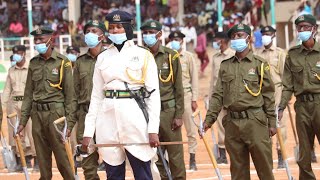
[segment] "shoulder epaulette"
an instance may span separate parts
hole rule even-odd
[[[150,49],[144,46],[138,45],[137,46],[146,50],[150,51]]]
[[[38,58],[40,55],[37,55],[35,56],[31,59],[29,60],[31,61]]]
[[[254,57],[255,58],[260,61],[264,63],[267,61],[263,58],[255,54],[253,55]]]
[[[293,50],[298,49],[302,46],[301,45],[297,45],[292,47],[288,50],[290,51]]]

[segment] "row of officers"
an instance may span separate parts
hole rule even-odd
[[[53,121],[63,116],[67,119],[67,133],[74,141],[73,145],[82,144],[81,150],[85,152],[91,144],[138,143],[149,142],[149,145],[133,146],[102,147],[91,152],[88,157],[82,159],[82,166],[86,179],[100,179],[97,173],[99,157],[102,161],[108,179],[124,179],[126,170],[126,157],[130,163],[135,179],[168,179],[163,161],[157,159],[156,147],[162,142],[182,141],[181,126],[185,126],[189,143],[188,150],[190,155],[189,168],[197,171],[195,159],[197,144],[197,128],[191,118],[192,112],[198,108],[198,69],[194,55],[182,48],[184,34],[178,31],[172,32],[169,36],[171,42],[169,47],[161,45],[162,25],[157,21],[149,20],[141,26],[145,47],[137,46],[133,41],[132,16],[124,11],[115,11],[107,15],[109,39],[113,42],[108,47],[104,47],[106,29],[104,24],[96,20],[90,21],[84,26],[85,40],[89,50],[82,56],[78,47],[67,47],[67,58],[53,49],[52,29],[40,28],[30,33],[34,36],[35,48],[40,54],[26,62],[26,49],[23,45],[13,47],[12,66],[9,70],[4,92],[2,97],[3,119],[11,112],[17,112],[20,122],[18,133],[24,137],[24,148],[29,166],[33,157],[35,170],[40,170],[41,180],[52,179],[52,152],[54,153],[58,168],[63,178],[67,180],[75,179],[61,138],[53,125]],[[217,51],[213,57],[213,62],[209,94],[210,99],[208,111],[203,125],[206,131],[218,120],[220,157],[216,160],[220,163],[227,163],[226,149],[230,156],[232,179],[250,179],[250,154],[255,165],[259,179],[274,180],[272,162],[271,137],[276,134],[276,115],[275,111],[277,107],[284,140],[286,137],[286,115],[285,110],[293,93],[296,97],[295,107],[297,129],[299,141],[299,179],[316,179],[311,167],[312,153],[315,135],[320,139],[320,61],[319,57],[320,45],[315,39],[318,27],[315,18],[310,15],[302,15],[297,18],[295,22],[302,44],[291,48],[287,53],[273,44],[276,30],[270,26],[262,28],[264,48],[253,51],[249,46],[251,39],[251,29],[246,24],[236,24],[227,33],[219,32],[215,34],[213,46]],[[159,147],[168,154],[169,168],[173,179],[186,179],[186,169],[182,144]],[[140,107],[133,94],[142,94],[145,107]],[[279,161],[278,168],[283,168],[281,153],[277,145]],[[11,139],[13,130],[9,130]]]

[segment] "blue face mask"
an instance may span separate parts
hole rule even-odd
[[[175,41],[175,40],[171,42],[171,47],[172,49],[177,51],[180,50],[181,46],[179,41]]]
[[[21,62],[23,58],[21,55],[17,54],[13,54],[13,61],[15,61],[17,63]]]
[[[238,52],[242,52],[248,47],[248,43],[246,41],[247,38],[243,39],[241,39],[231,40],[231,44],[230,47],[236,51]]]
[[[158,34],[147,34],[143,35],[143,40],[147,46],[151,47],[155,45],[158,40],[156,39],[156,35]]]
[[[214,41],[213,43],[213,47],[215,50],[219,50],[220,48],[220,44],[218,42]]]
[[[11,67],[15,66],[17,62],[15,61],[11,61]]]
[[[90,33],[85,34],[85,42],[89,48],[93,48],[97,46],[100,42],[99,40],[99,36],[93,33],[89,32]]]
[[[47,44],[50,40],[50,38],[47,43],[36,44],[35,47],[36,50],[41,54],[45,54],[46,53],[48,49]]]
[[[69,53],[68,55],[67,53],[67,57],[71,62],[75,62],[77,60],[77,56],[73,54]]]
[[[127,38],[126,33],[123,33],[119,34],[109,34],[108,38],[114,43],[119,45],[123,43],[123,42],[127,40]]]
[[[298,32],[298,38],[303,42],[304,42],[310,39],[311,35],[312,35],[312,31],[304,31],[302,32]]]

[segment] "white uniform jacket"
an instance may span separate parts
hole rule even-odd
[[[153,55],[148,51],[134,44],[133,40],[128,40],[124,45],[120,52],[113,45],[99,55],[95,67],[93,78],[93,88],[91,97],[91,101],[88,114],[86,115],[84,137],[92,137],[96,133],[96,144],[108,143],[142,143],[149,142],[148,133],[158,133],[160,120],[160,110],[161,108],[157,67]],[[110,147],[98,148],[104,161],[113,166],[120,165],[125,159],[124,148],[137,158],[145,162],[150,160],[156,154],[155,150],[148,145],[142,146]],[[155,90],[149,98],[145,99],[147,106],[147,110],[149,114],[149,123],[147,124],[143,114],[137,103],[134,99],[126,98],[115,99],[105,98],[104,90],[126,90],[124,82],[128,83],[129,89],[136,90],[144,86],[150,91]],[[137,82],[144,78],[144,83]]]

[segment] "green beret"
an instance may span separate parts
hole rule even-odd
[[[276,32],[276,28],[275,30],[272,26],[265,26],[261,29],[261,33],[270,32]]]
[[[85,33],[87,28],[92,27],[96,27],[100,29],[104,32],[106,32],[106,28],[104,24],[104,23],[101,22],[97,20],[92,20],[88,21],[84,27],[84,33]]]
[[[162,30],[162,26],[160,22],[153,20],[149,20],[145,22],[144,22],[140,28],[141,30],[152,29],[158,30],[158,31]]]
[[[131,14],[127,12],[118,10],[114,11],[106,15],[106,20],[110,23],[132,23],[133,18]]]
[[[227,34],[230,39],[232,37],[230,36],[234,33],[239,32],[245,32],[249,35],[251,35],[251,28],[247,25],[241,23],[236,25],[235,25],[231,28],[228,30]]]
[[[171,32],[169,35],[169,39],[176,38],[181,38],[182,39],[186,36],[184,34],[179,31],[173,31],[175,32]]]
[[[316,25],[316,18],[313,16],[309,14],[305,14],[300,16],[295,20],[295,25],[297,25],[302,22],[307,22],[313,25]]]
[[[26,51],[26,46],[22,45],[17,45],[12,48],[13,53],[20,51]]]
[[[50,28],[44,27],[40,28],[39,28],[31,32],[30,34],[34,36],[49,35],[53,34],[54,31]]]

